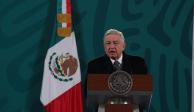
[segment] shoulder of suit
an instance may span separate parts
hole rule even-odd
[[[101,63],[107,61],[108,59],[108,57],[106,56],[103,56],[96,58],[90,61],[89,64],[97,63]]]
[[[125,54],[124,57],[129,59],[130,60],[144,60],[142,57],[138,56]]]

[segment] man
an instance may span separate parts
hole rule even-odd
[[[125,53],[124,50],[126,46],[125,40],[123,35],[122,32],[119,31],[115,29],[110,29],[109,31],[108,29],[104,35],[104,49],[106,54],[103,56],[93,60],[88,63],[87,75],[88,74],[110,74],[119,69],[124,71],[130,74],[147,74],[147,68],[144,59],[141,58],[137,56],[132,56]]]
[[[122,33],[122,32],[119,31],[114,29],[107,30],[104,36],[104,47],[106,55],[103,56],[93,60],[90,63],[89,61],[87,73],[99,73],[110,74],[114,72],[116,70],[114,66],[114,62],[117,61],[118,61],[121,67],[121,70],[128,72],[130,74],[146,74],[147,72],[147,68],[144,59],[141,58],[136,56],[127,55],[124,51],[126,45],[124,37]]]

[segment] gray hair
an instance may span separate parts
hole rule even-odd
[[[104,39],[107,35],[113,34],[117,34],[120,35],[120,36],[124,43],[125,41],[125,37],[124,39],[123,33],[115,29],[110,29],[106,31],[104,35]]]

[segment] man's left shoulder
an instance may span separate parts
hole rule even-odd
[[[137,61],[137,60],[141,61],[145,61],[144,60],[142,57],[138,56],[125,54],[125,58],[128,58],[126,59]]]

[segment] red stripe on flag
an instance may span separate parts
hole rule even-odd
[[[58,97],[54,100],[52,101],[47,105],[45,107],[47,111],[48,112],[83,112],[82,97],[81,82],[80,82],[69,90],[65,92],[65,93]]]
[[[67,9],[66,10],[68,14],[71,14],[71,0],[66,0],[66,7]]]
[[[71,15],[71,0],[66,0],[66,10],[67,12],[66,13]],[[67,28],[70,28],[72,26],[71,23],[67,23]]]

